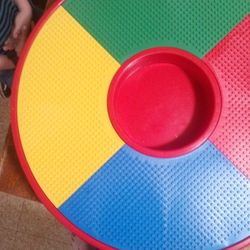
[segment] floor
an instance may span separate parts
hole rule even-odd
[[[8,99],[4,99],[0,97],[0,153],[4,144],[6,135],[9,127],[10,114],[9,107],[9,101]]]
[[[0,249],[3,250],[72,250],[71,239],[71,234],[45,209],[43,205],[38,202],[26,200],[26,199],[16,197],[2,192],[0,192]]]
[[[4,192],[23,198],[34,201],[38,201],[37,197],[28,182],[25,176],[18,159],[13,141],[12,135],[10,130],[9,130],[5,140],[5,144],[0,152],[0,192]]]

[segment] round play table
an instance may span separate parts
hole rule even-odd
[[[69,0],[56,2],[44,16],[31,35],[21,56],[16,73],[12,99],[12,126],[17,152],[24,171],[35,192],[52,214],[70,230],[84,240],[100,249],[154,249],[217,250],[225,248],[239,249],[250,244],[250,78],[249,74],[250,42],[250,0],[126,0]]]

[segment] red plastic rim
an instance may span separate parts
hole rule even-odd
[[[22,167],[28,180],[36,194],[41,201],[54,216],[67,228],[72,232],[78,236],[83,240],[99,249],[115,249],[103,243],[92,237],[78,228],[61,213],[52,203],[46,195],[36,180],[28,163],[23,148],[22,143],[19,132],[18,119],[18,95],[19,85],[23,67],[25,63],[26,59],[35,39],[50,17],[63,4],[64,0],[56,0],[52,7],[46,12],[38,23],[27,41],[24,49],[21,54],[17,67],[14,79],[14,82],[11,100],[11,124],[13,136],[17,154]],[[238,250],[250,245],[250,239],[249,237],[237,243],[225,249]]]
[[[121,138],[129,145],[139,152],[156,157],[176,157],[190,152],[198,147],[207,140],[215,128],[219,118],[221,107],[221,96],[219,86],[216,78],[213,73],[203,61],[190,53],[180,49],[174,48],[161,47],[146,50],[137,54],[124,63],[117,72],[112,81],[108,96],[108,110],[111,121],[115,129]]]

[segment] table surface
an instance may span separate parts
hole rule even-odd
[[[0,189],[3,188],[3,191],[7,192],[21,196],[25,198],[34,199],[36,199],[36,197],[26,181],[24,175],[23,175],[21,170],[16,156],[11,134],[9,133],[6,142],[4,150],[1,158],[2,166],[3,173],[1,179],[3,176],[3,181],[0,180],[1,186],[0,184]]]

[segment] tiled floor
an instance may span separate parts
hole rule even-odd
[[[43,205],[37,202],[31,201],[0,192],[0,250],[72,250],[71,239],[71,234],[58,222],[54,218],[44,207]]]

